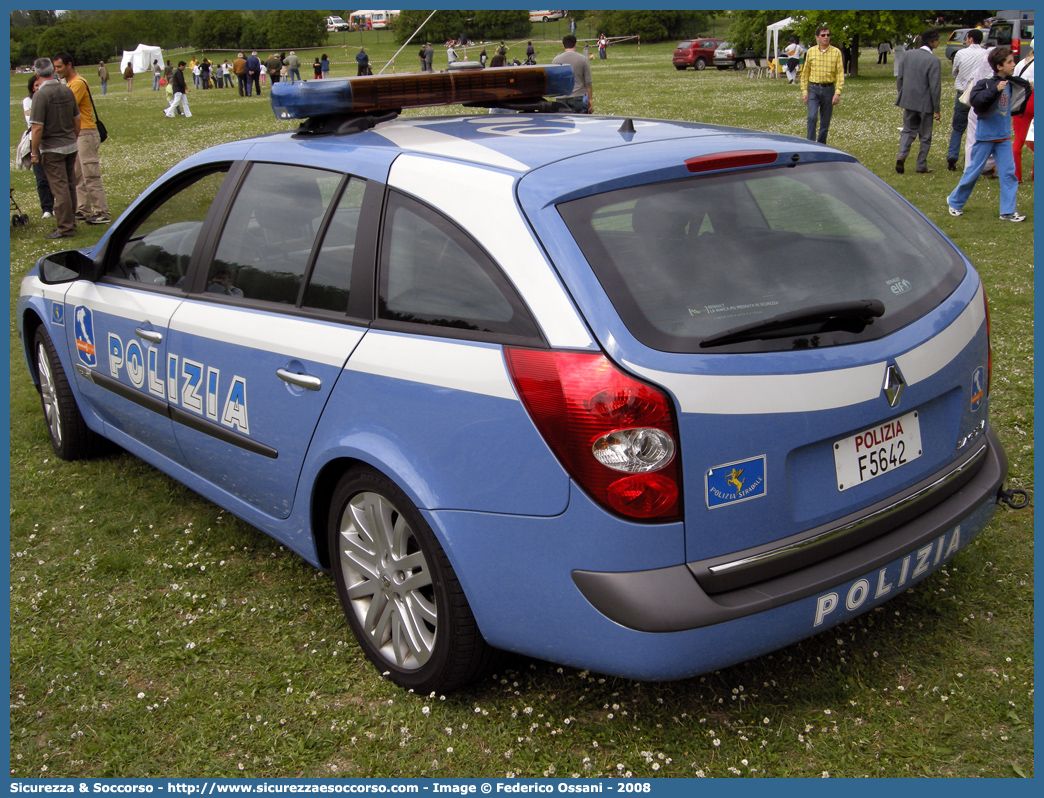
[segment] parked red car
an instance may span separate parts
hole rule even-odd
[[[677,70],[683,70],[688,67],[692,67],[697,70],[702,70],[712,63],[715,49],[721,44],[722,40],[711,38],[703,38],[680,42],[674,51],[672,61]]]

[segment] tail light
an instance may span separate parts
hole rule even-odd
[[[681,516],[680,476],[677,427],[671,402],[664,392],[621,371],[602,354],[505,348],[505,355],[516,389],[540,433],[571,476],[601,505],[626,518],[659,521],[678,520]]]
[[[987,344],[988,348],[987,367],[986,396],[989,397],[990,393],[990,388],[992,376],[992,346],[990,340],[990,322],[988,302],[984,286],[983,287],[983,296],[987,334]]]
[[[1018,56],[1020,52],[1020,45],[1021,43],[1019,39],[1012,39],[1011,46],[1011,50],[1014,55]]]

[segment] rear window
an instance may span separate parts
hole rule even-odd
[[[711,175],[622,189],[563,203],[557,209],[628,328],[643,343],[658,350],[680,352],[759,351],[839,345],[882,336],[920,317],[953,291],[966,272],[963,262],[950,242],[884,185],[859,165],[834,162]],[[757,325],[780,315],[868,300],[883,302],[885,313],[860,330],[850,323],[804,323],[755,334],[751,339],[701,347],[705,340],[737,328]]]
[[[691,49],[692,45],[692,41],[685,41],[678,44],[676,49],[682,50],[686,50]]]

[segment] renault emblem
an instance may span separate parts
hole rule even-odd
[[[887,367],[883,389],[884,394],[891,407],[896,407],[899,402],[905,383],[896,365],[892,364]]]

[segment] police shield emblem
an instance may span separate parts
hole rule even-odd
[[[76,306],[74,313],[75,342],[79,359],[86,366],[93,367],[97,364],[92,311],[85,306]]]

